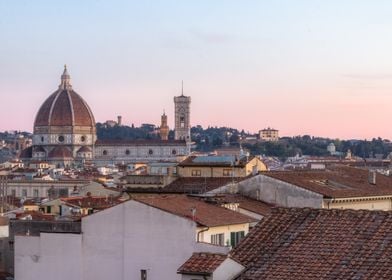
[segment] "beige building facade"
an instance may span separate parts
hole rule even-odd
[[[217,157],[217,161],[219,160],[220,162],[213,162],[214,159],[209,159],[204,162],[199,161],[195,158],[190,157],[179,164],[177,168],[177,174],[181,177],[245,177],[250,175],[254,175],[262,171],[267,171],[267,166],[258,158],[254,157],[250,159],[245,159],[242,161],[233,162],[227,161],[221,161],[221,159],[230,158],[228,157]]]
[[[258,131],[260,132],[259,133],[259,136],[260,140],[264,141],[275,142],[279,140],[279,131],[275,129],[269,128]]]

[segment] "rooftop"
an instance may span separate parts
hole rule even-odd
[[[219,206],[214,205],[183,195],[142,195],[134,197],[134,200],[138,201],[151,206],[171,213],[180,216],[193,220],[200,225],[210,227],[228,225],[240,224],[256,222],[256,220],[252,218]]]
[[[356,197],[377,196],[381,196],[392,195],[392,178],[378,173],[376,175],[376,183],[374,184],[369,183],[369,171],[365,169],[361,169],[357,168],[339,165],[329,167],[325,170],[321,171],[278,171],[261,173],[262,175],[277,179],[303,188],[324,195],[325,197],[336,198]]]
[[[234,156],[191,156],[182,161],[179,165],[180,167],[193,166],[206,166],[229,167],[240,167],[244,167],[246,163],[247,163],[255,157],[246,157],[244,156],[240,158],[238,158]]]
[[[253,199],[239,194],[216,194],[212,196],[194,196],[207,202],[214,203],[221,205],[229,204],[233,203],[238,204],[238,207],[251,212],[264,216],[268,215],[275,206],[271,204],[258,200]]]
[[[121,201],[118,197],[102,196],[86,196],[82,197],[74,197],[60,198],[60,200],[68,204],[79,207],[84,208],[105,209],[113,206],[117,204],[121,203]]]
[[[392,212],[357,210],[336,210],[297,208],[275,208],[271,214],[260,222],[238,245],[231,253],[231,257],[247,268],[238,279],[245,279],[249,280],[256,279],[388,279],[392,273],[392,217]]]
[[[227,256],[223,254],[209,253],[193,253],[193,255],[178,269],[178,273],[186,274],[190,274],[211,275],[222,263],[226,258]]]
[[[233,182],[237,183],[249,177],[211,177],[180,177],[171,183],[164,187],[150,187],[152,188],[140,187],[136,188],[131,186],[128,190],[128,192],[135,193],[165,193],[196,194],[205,193],[223,186],[225,186]]]

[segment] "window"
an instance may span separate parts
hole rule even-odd
[[[38,189],[34,189],[33,192],[33,196],[36,198],[40,197],[39,196],[39,190]]]
[[[149,155],[153,155],[153,150],[151,149],[149,149],[148,153]]]
[[[105,156],[108,154],[107,150],[105,150],[101,153]]]
[[[80,140],[82,141],[80,142],[85,142],[86,140],[86,136],[81,136]]]
[[[177,153],[177,152],[174,148],[172,151],[172,155],[176,155]]]
[[[245,235],[245,232],[243,231],[239,231],[237,232],[231,232],[230,239],[230,245],[233,247],[235,247]]]
[[[22,197],[27,197],[27,189],[22,189]]]
[[[9,248],[12,252],[14,249],[14,241],[10,240],[9,243]]]
[[[41,142],[44,142],[44,137],[42,135],[41,140]]]
[[[180,119],[180,126],[181,128],[185,128],[185,116],[181,116]]]
[[[12,197],[16,197],[16,190],[14,189],[11,190],[11,195]]]
[[[64,136],[62,136],[62,135],[58,137],[58,142],[62,143],[62,141],[63,143],[65,139]]]
[[[211,235],[211,244],[222,246],[224,246],[224,235],[222,232],[221,234],[217,234]]]
[[[130,151],[128,150],[126,150],[125,153],[126,155],[130,155]]]
[[[233,170],[231,169],[223,169],[223,176],[233,176]]]
[[[141,271],[141,280],[147,280],[147,270],[143,269]]]
[[[201,170],[192,170],[191,172],[191,176],[198,177],[202,176],[201,175]]]

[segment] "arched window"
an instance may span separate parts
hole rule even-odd
[[[108,154],[107,150],[105,150],[101,153],[105,156]]]

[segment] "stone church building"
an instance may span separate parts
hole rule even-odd
[[[98,140],[96,133],[96,123],[91,109],[81,96],[74,91],[70,82],[70,76],[65,66],[58,89],[47,98],[38,111],[34,124],[33,145],[21,153],[20,158],[25,161],[45,161],[61,167],[81,166],[86,163],[94,163],[99,166],[108,164],[165,161],[174,162],[190,154],[190,98],[183,95],[174,98],[175,106],[175,140],[169,140],[167,136],[169,129],[166,115],[162,115],[161,134],[161,140]]]

